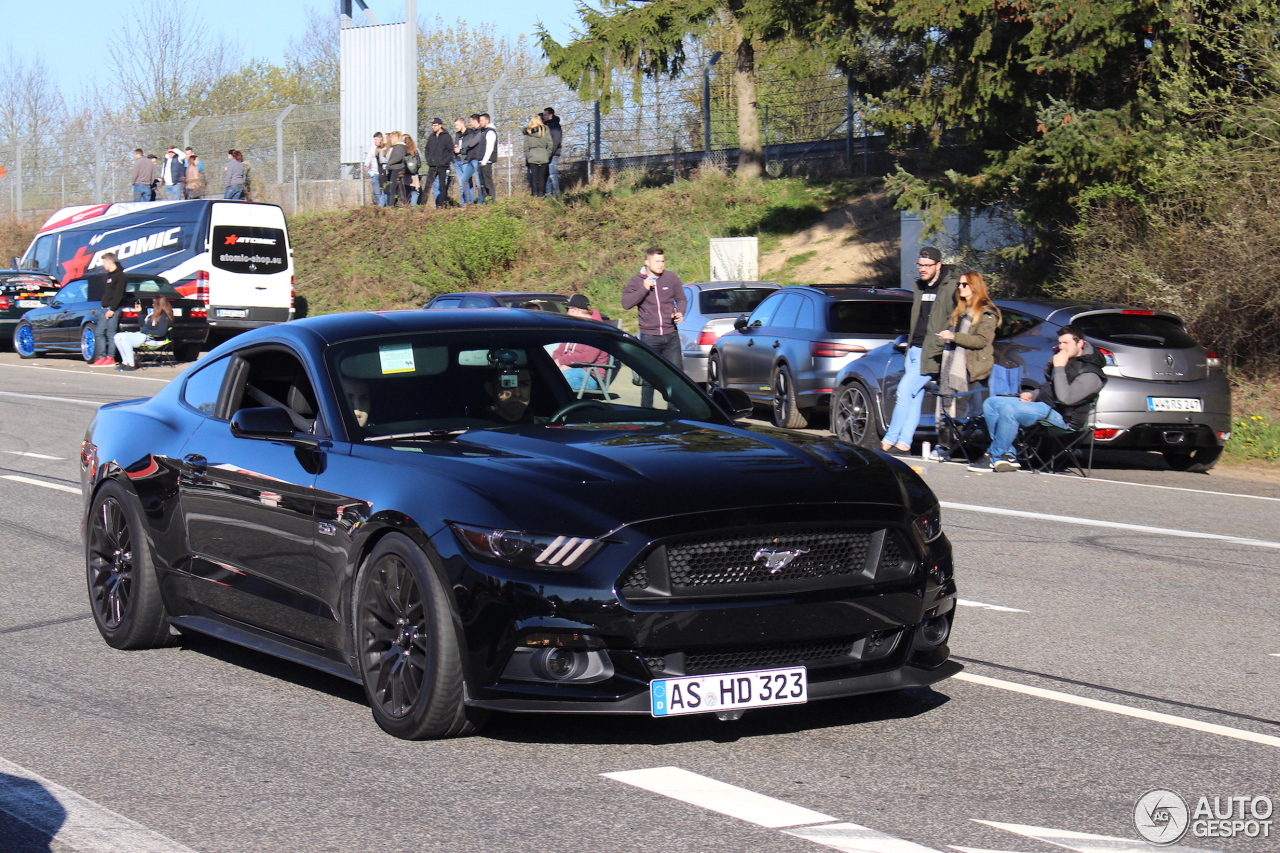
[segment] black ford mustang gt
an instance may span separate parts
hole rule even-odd
[[[735,425],[746,396],[719,390],[714,400],[633,337],[590,321],[516,310],[336,314],[250,331],[219,347],[154,397],[103,406],[81,448],[88,589],[98,630],[116,648],[147,648],[167,643],[171,626],[259,649],[363,684],[379,726],[402,738],[469,734],[490,710],[738,716],[746,709],[932,684],[960,671],[947,646],[955,602],[950,545],[941,530],[938,501],[922,480],[897,460],[827,439]],[[652,406],[639,405],[644,384],[653,390]]]

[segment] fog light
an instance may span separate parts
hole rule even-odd
[[[533,656],[532,667],[535,673],[545,679],[555,681],[569,680],[584,674],[590,662],[587,653],[559,647],[542,648]]]
[[[938,646],[944,643],[949,636],[950,626],[949,620],[944,617],[935,617],[922,622],[919,631],[919,636],[923,643],[930,646]]]

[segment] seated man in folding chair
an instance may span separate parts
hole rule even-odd
[[[152,299],[152,308],[141,321],[139,332],[117,332],[112,338],[123,362],[115,368],[119,371],[131,371],[136,370],[135,350],[150,341],[164,341],[169,334],[174,317],[173,310],[165,297],[157,296]],[[142,306],[140,301],[134,306],[141,316]]]
[[[987,454],[968,469],[977,472],[1008,472],[1020,468],[1013,447],[1020,427],[1029,427],[1043,419],[1060,429],[1079,430],[1088,422],[1091,405],[1107,379],[1103,371],[1104,359],[1084,338],[1084,333],[1076,326],[1068,325],[1059,329],[1058,345],[1046,370],[1046,381],[1036,390],[1022,392],[1018,398],[995,396],[989,397],[984,405],[984,415],[992,440]]]
[[[578,397],[582,397],[584,392],[601,392],[606,390],[610,360],[609,354],[599,349],[582,344],[567,342],[560,344],[551,356],[560,368],[565,379]],[[582,294],[575,294],[568,299],[567,314],[572,317],[600,322],[600,316],[590,308],[589,300]]]

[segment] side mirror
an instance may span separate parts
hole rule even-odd
[[[892,345],[894,350],[899,353],[905,354],[908,348],[908,341],[906,335],[899,335],[894,341]]]
[[[740,389],[725,388],[717,385],[711,392],[712,401],[732,419],[750,416],[753,411],[753,405],[748,395]]]
[[[319,441],[313,436],[296,430],[288,412],[278,407],[256,407],[238,410],[233,416],[230,423],[230,431],[234,437],[256,440],[276,441],[300,447],[319,447]]]
[[[734,327],[736,330],[741,331],[747,327],[748,323],[748,319],[746,314],[740,314],[734,321]]]

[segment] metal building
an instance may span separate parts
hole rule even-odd
[[[417,21],[416,0],[405,0],[405,23],[379,24],[363,0],[340,0],[340,158],[344,166],[361,163],[367,154],[373,133],[399,130],[417,136],[418,67],[417,56]],[[371,23],[366,26],[356,26],[353,17],[353,5],[358,5]]]

